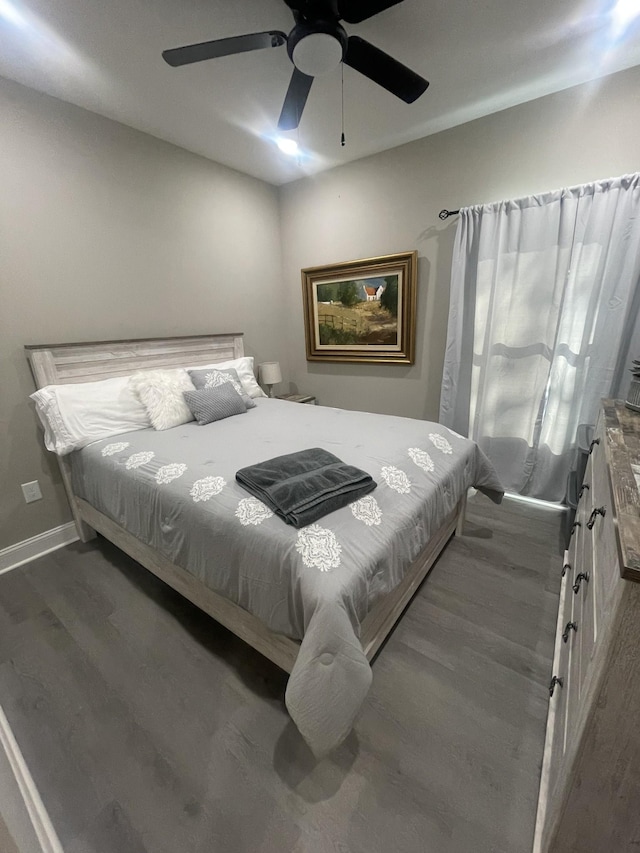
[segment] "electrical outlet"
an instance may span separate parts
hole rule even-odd
[[[38,481],[38,480],[27,483],[21,485],[25,501],[27,503],[33,502],[42,499],[42,493]]]

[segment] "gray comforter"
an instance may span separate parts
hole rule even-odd
[[[204,426],[192,422],[166,431],[142,430],[99,441],[71,455],[73,486],[76,494],[224,596],[257,616],[272,630],[303,641],[285,693],[288,712],[317,756],[328,752],[347,735],[370,686],[372,672],[358,640],[360,623],[373,604],[400,582],[405,571],[469,486],[475,486],[499,501],[503,492],[492,466],[474,443],[439,425],[423,421],[258,398],[255,410]],[[379,485],[374,492],[297,531],[235,483],[236,470],[276,456],[319,446],[371,474]]]

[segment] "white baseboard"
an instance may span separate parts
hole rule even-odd
[[[79,539],[74,522],[69,522],[8,547],[0,551],[0,574],[15,568],[73,542]]]
[[[41,853],[64,853],[60,842],[18,745],[1,706],[0,707],[0,747],[6,756],[11,772],[14,778],[17,791],[10,790],[10,798],[18,804],[21,798],[27,814],[19,806],[19,813],[23,815],[18,821],[14,837],[20,850],[28,848],[18,843],[20,835],[30,850],[38,845]],[[8,785],[14,784],[9,778],[3,782]],[[36,835],[33,839],[31,828]]]

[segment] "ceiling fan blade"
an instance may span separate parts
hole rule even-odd
[[[184,46],[163,51],[162,57],[170,66],[175,67],[229,55],[266,48],[277,47],[287,42],[287,37],[285,33],[280,31],[268,31],[266,32],[256,33],[226,38]]]
[[[294,129],[298,127],[307,99],[314,78],[303,73],[295,67],[293,73],[287,92],[278,123],[278,128],[284,131]]]
[[[365,20],[403,1],[401,0],[338,0],[338,10],[340,17],[348,23],[355,24]]]
[[[407,103],[413,103],[427,88],[429,84],[425,79],[392,57],[358,36],[350,36],[348,42],[348,46],[343,62]]]

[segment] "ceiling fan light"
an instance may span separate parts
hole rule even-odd
[[[296,156],[299,152],[299,148],[298,143],[294,138],[278,136],[275,141],[278,148],[284,153],[290,156]]]
[[[292,58],[294,65],[303,73],[312,77],[320,76],[338,67],[343,58],[343,46],[338,38],[328,33],[312,33],[300,39],[293,49]]]

